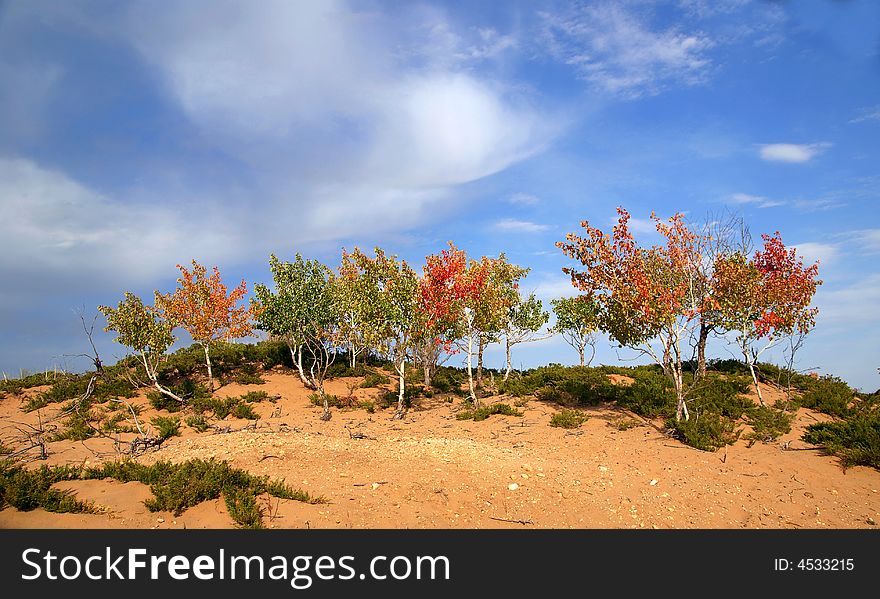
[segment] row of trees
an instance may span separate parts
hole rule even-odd
[[[308,260],[297,254],[293,261],[283,261],[273,254],[269,260],[273,286],[257,285],[249,306],[240,305],[248,291],[244,281],[231,292],[222,282],[216,266],[210,275],[205,267],[193,260],[192,269],[179,265],[178,289],[168,295],[156,292],[154,305],[147,305],[135,295],[127,292],[116,307],[99,306],[108,323],[106,329],[117,333],[116,341],[136,352],[154,388],[179,402],[184,400],[159,382],[158,371],[162,358],[174,341],[173,330],[181,327],[204,349],[209,388],[214,390],[210,349],[218,341],[246,337],[258,329],[286,343],[301,382],[322,396],[325,420],[331,417],[323,380],[342,349],[354,368],[358,357],[369,351],[390,360],[398,377],[398,403],[395,418],[403,417],[406,364],[415,363],[422,371],[427,386],[439,366],[452,355],[464,353],[471,400],[478,405],[477,389],[482,385],[484,351],[489,344],[504,341],[506,351],[505,381],[512,370],[511,350],[515,345],[539,339],[550,317],[534,294],[523,297],[519,285],[529,270],[510,263],[502,252],[498,257],[469,258],[451,243],[447,249],[427,257],[420,275],[408,263],[377,248],[370,255],[356,248],[342,253],[340,265],[334,270],[316,260]],[[584,344],[594,342],[595,325],[588,329],[577,317],[577,305],[562,299],[553,307],[557,314],[557,331],[576,341],[583,365]]]
[[[598,327],[621,346],[637,349],[657,362],[674,384],[677,400],[676,419],[689,418],[686,399],[688,390],[683,370],[694,346],[698,365],[692,381],[697,382],[706,373],[705,350],[708,337],[713,333],[732,336],[751,372],[758,396],[763,406],[755,365],[760,356],[783,339],[806,335],[814,325],[817,309],[810,306],[818,285],[818,263],[806,267],[793,248],[785,247],[778,232],[772,236],[762,234],[763,246],[752,253],[751,238],[741,220],[732,216],[711,220],[702,226],[689,225],[679,213],[664,222],[655,215],[650,215],[665,243],[648,247],[639,246],[629,228],[630,214],[618,207],[618,221],[609,235],[585,221],[581,224],[587,235],[568,234],[565,241],[556,244],[566,255],[579,261],[584,269],[566,268],[574,286],[585,294],[579,301],[586,301],[596,313]]]
[[[408,263],[377,248],[371,253],[343,250],[337,269],[298,255],[290,262],[271,256],[272,287],[256,284],[250,305],[240,305],[247,293],[246,282],[229,291],[216,268],[211,272],[193,260],[191,270],[179,265],[178,288],[171,294],[156,293],[153,307],[128,292],[116,307],[99,306],[117,340],[137,353],[155,389],[174,399],[183,400],[161,384],[157,372],[163,355],[174,341],[173,330],[182,327],[204,350],[210,390],[214,388],[209,349],[218,341],[249,336],[256,328],[286,342],[302,383],[322,396],[325,420],[331,418],[323,380],[342,349],[353,367],[366,351],[390,360],[398,377],[397,419],[404,415],[406,363],[418,365],[428,386],[438,366],[452,355],[464,353],[470,399],[478,405],[477,389],[482,384],[484,351],[489,344],[503,341],[506,352],[505,381],[512,371],[511,348],[557,332],[578,351],[581,365],[589,364],[595,353],[596,331],[602,331],[621,346],[637,349],[661,365],[673,384],[678,399],[677,418],[688,419],[687,398],[689,383],[705,375],[706,342],[711,334],[732,335],[749,368],[762,403],[755,364],[760,356],[783,338],[806,334],[815,323],[816,309],[809,307],[818,285],[818,265],[806,266],[778,236],[763,236],[763,246],[753,253],[748,232],[740,220],[728,217],[697,228],[678,214],[664,222],[651,215],[664,244],[640,247],[629,230],[629,215],[623,208],[610,235],[584,221],[585,236],[570,234],[556,246],[583,265],[583,270],[564,268],[581,295],[551,301],[557,323],[544,333],[550,315],[537,297],[521,294],[521,283],[530,270],[510,263],[504,255],[472,259],[454,245],[427,257],[419,274]],[[691,355],[696,355],[698,367],[690,381],[683,370]]]

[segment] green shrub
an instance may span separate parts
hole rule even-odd
[[[375,411],[375,406],[374,402],[370,401],[364,401],[359,404],[360,409],[364,409],[369,413],[374,413]]]
[[[587,420],[588,416],[582,412],[577,410],[563,410],[551,416],[550,425],[556,427],[560,427],[570,429],[577,428]]]
[[[457,395],[463,395],[468,393],[462,389],[462,385],[466,382],[466,375],[458,370],[450,367],[438,367],[431,378],[431,386],[438,391],[442,393],[453,393]]]
[[[505,394],[521,397],[534,394],[538,399],[568,406],[587,406],[616,400],[620,394],[618,389],[601,370],[584,367],[564,367],[560,365],[551,365],[527,371],[522,377],[511,378],[500,386],[500,391]]]
[[[97,418],[90,409],[79,411],[74,411],[63,423],[64,428],[60,431],[48,437],[47,442],[54,442],[64,440],[80,441],[88,439],[94,436],[96,432],[95,428],[89,423]]]
[[[151,419],[151,424],[157,428],[160,439],[167,439],[171,437],[180,435],[180,418],[162,417],[155,417]]]
[[[834,416],[845,417],[849,411],[849,405],[854,397],[854,392],[847,383],[837,377],[831,376],[824,376],[818,379],[813,379],[808,390],[800,397],[800,404],[805,407],[814,409],[820,412]]]
[[[746,413],[746,423],[753,427],[753,431],[745,437],[753,441],[772,442],[781,436],[790,432],[793,415],[788,414],[786,411],[767,406],[752,406]]]
[[[266,381],[258,374],[257,367],[253,364],[244,364],[231,378],[231,380],[236,383],[243,385],[256,385],[265,384]]]
[[[254,476],[243,470],[232,468],[228,463],[209,460],[193,459],[182,463],[158,462],[150,466],[128,461],[106,463],[100,466],[82,471],[78,477],[86,479],[114,478],[123,482],[137,481],[149,485],[154,496],[144,502],[149,511],[169,511],[177,516],[187,509],[204,501],[216,499],[223,495],[231,517],[242,527],[261,527],[261,520],[254,517],[258,511],[255,496],[264,493],[283,499],[288,499],[310,503],[325,503],[325,499],[311,496],[306,492],[289,487],[281,481],[271,481],[266,477]]]
[[[332,365],[327,369],[326,378],[330,379],[334,378],[351,377],[366,377],[370,372],[363,362],[358,363],[354,368],[350,367],[347,357],[340,355]]]
[[[190,415],[185,419],[185,423],[191,428],[192,428],[198,432],[205,432],[210,426],[204,416],[200,414],[196,415]]]
[[[313,406],[323,407],[324,403],[324,400],[319,393],[311,393],[308,397]],[[342,403],[340,399],[335,395],[331,394],[326,394],[327,403],[329,407],[342,407]]]
[[[522,416],[522,413],[509,405],[504,403],[498,403],[480,407],[475,410],[468,410],[459,412],[455,417],[459,420],[467,420],[482,421],[493,415],[497,414],[511,416]]]
[[[637,414],[650,418],[661,416],[671,416],[675,413],[676,399],[671,384],[665,375],[650,371],[631,372],[628,376],[635,374],[635,381],[629,386],[621,385],[617,404],[630,410]]]
[[[676,421],[673,417],[666,420],[666,425],[672,436],[688,445],[704,451],[715,451],[725,445],[734,443],[739,435],[734,421],[717,413],[709,412],[704,413],[692,412],[689,420]]]
[[[861,465],[870,466],[876,469],[880,469],[880,414],[860,414],[853,415],[844,421],[811,424],[807,429],[802,437],[804,441],[818,445],[823,445],[828,453],[839,457],[844,468],[855,465]]]
[[[22,511],[28,511],[38,508],[51,512],[64,513],[96,513],[96,508],[90,503],[77,500],[71,491],[62,491],[52,488],[52,483],[78,478],[78,469],[64,466],[51,468],[43,466],[33,471],[7,461],[0,463],[0,510],[8,505]]]
[[[269,396],[268,392],[262,391],[251,391],[240,396],[240,401],[246,403],[260,403],[264,401],[269,401],[270,403],[274,403],[275,399]]]
[[[232,414],[235,418],[253,420],[259,419],[260,417],[253,409],[251,405],[246,403],[237,403],[233,409]]]
[[[364,388],[375,388],[381,385],[390,383],[390,378],[387,376],[378,372],[371,372],[366,375],[364,380],[359,387]]]
[[[184,404],[156,390],[151,390],[146,393],[149,404],[155,409],[173,413],[178,412],[183,408]]]
[[[726,378],[722,378],[716,375],[708,375],[705,379],[697,383],[692,389],[688,398],[690,409],[702,413],[713,412],[734,420],[741,418],[753,405],[752,401],[740,395],[748,392],[751,385],[751,381],[741,376],[730,375]]]

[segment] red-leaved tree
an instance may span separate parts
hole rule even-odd
[[[817,287],[822,283],[818,278],[818,262],[806,267],[794,248],[786,248],[778,232],[773,236],[761,235],[765,245],[750,259],[740,253],[718,257],[715,263],[712,299],[713,307],[719,315],[719,322],[725,329],[737,334],[736,340],[750,370],[760,402],[764,403],[754,366],[762,354],[788,336],[807,333],[814,325],[818,309],[810,306]]]

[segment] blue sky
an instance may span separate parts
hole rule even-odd
[[[336,265],[341,247],[378,245],[419,265],[451,239],[475,256],[505,251],[512,260],[532,269],[525,285],[545,299],[574,292],[560,269],[569,263],[553,245],[585,220],[610,226],[617,205],[630,209],[643,242],[653,241],[647,216],[681,211],[697,221],[726,208],[741,212],[755,237],[777,230],[809,260],[821,259],[818,323],[798,355],[798,367],[836,374],[867,391],[880,387],[880,265],[880,3],[869,1],[791,1],[707,0],[600,2],[179,2],[156,8],[154,2],[13,2],[0,3],[0,371],[86,366],[74,356],[88,349],[75,311],[117,301],[126,288],[150,298],[153,289],[171,290],[177,274],[174,264],[194,258],[219,267],[228,281],[268,282],[267,255],[292,256],[297,250]],[[514,349],[517,366],[575,362],[575,352],[557,338]],[[611,364],[633,356],[600,341],[597,361]],[[103,332],[97,338],[106,359],[122,353]],[[712,356],[731,357],[734,348],[718,339],[709,347]],[[503,354],[494,348],[486,360],[499,366]]]

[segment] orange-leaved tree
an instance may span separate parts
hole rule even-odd
[[[178,286],[172,294],[162,294],[156,291],[155,304],[165,318],[175,326],[182,328],[188,332],[194,341],[203,346],[208,375],[209,388],[213,393],[214,385],[210,353],[210,346],[219,341],[226,341],[252,335],[252,320],[255,309],[237,305],[247,293],[246,283],[243,279],[239,286],[230,291],[222,281],[218,268],[214,266],[209,276],[206,268],[192,259],[192,271],[178,264],[181,275],[178,279]]]
[[[656,229],[665,239],[665,244],[644,248],[637,244],[629,228],[630,214],[622,208],[618,208],[618,221],[609,235],[585,221],[581,223],[586,232],[585,238],[571,233],[566,236],[567,241],[555,244],[568,256],[581,262],[585,268],[582,272],[569,267],[563,269],[571,278],[573,285],[599,302],[602,316],[601,328],[622,346],[639,350],[654,359],[673,383],[677,399],[676,420],[689,419],[686,401],[687,390],[683,370],[684,355],[704,305],[705,295],[699,282],[701,277],[701,236],[686,225],[683,215],[677,213],[665,223],[652,213]]]
[[[737,334],[736,340],[750,370],[760,403],[764,403],[755,368],[759,356],[790,334],[807,334],[814,325],[818,309],[810,306],[817,287],[822,283],[818,278],[818,262],[806,267],[794,248],[786,248],[777,231],[774,236],[762,235],[764,245],[751,259],[740,253],[717,257],[715,262],[713,282],[712,307],[719,316],[718,321],[723,328]]]

